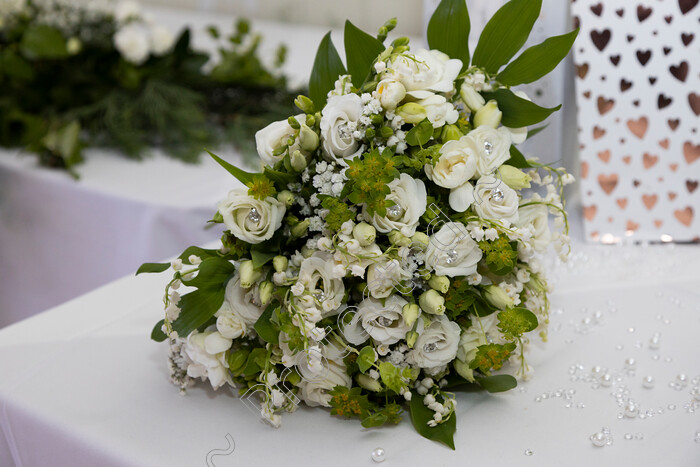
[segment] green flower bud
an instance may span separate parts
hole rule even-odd
[[[291,383],[292,384],[296,386],[301,382],[301,378],[299,374],[295,371],[293,371],[287,374],[285,379]]]
[[[374,125],[381,125],[384,121],[384,116],[381,114],[372,114],[370,118],[371,123]]]
[[[312,256],[315,251],[315,250],[310,248],[305,245],[301,248],[301,254],[306,258],[310,258],[308,257]]]
[[[238,271],[240,279],[240,283],[241,287],[246,288],[250,288],[262,275],[262,270],[254,268],[252,260],[245,260],[240,263]]]
[[[280,255],[273,257],[273,266],[275,271],[278,272],[285,272],[288,267],[288,261],[287,257]]]
[[[299,135],[299,139],[302,150],[309,152],[313,151],[318,147],[319,143],[319,135],[305,124],[301,125],[301,129]]]
[[[299,150],[295,150],[290,157],[290,163],[293,169],[299,172],[303,171],[307,165],[307,159]]]
[[[450,285],[450,280],[446,276],[438,275],[432,275],[428,283],[431,288],[443,294],[447,293],[449,289]]]
[[[298,95],[294,102],[297,107],[303,112],[307,114],[313,114],[315,109],[314,104],[312,100],[306,96],[302,95]]]
[[[385,139],[387,139],[391,137],[394,133],[393,129],[387,126],[382,126],[380,129],[380,136]]]
[[[291,234],[293,238],[299,238],[305,236],[308,230],[308,227],[310,223],[310,219],[305,219],[304,221],[300,222],[291,228]]]
[[[407,36],[402,36],[392,41],[392,46],[396,48],[396,47],[405,46],[409,44],[410,40]]]
[[[433,289],[423,292],[419,298],[419,302],[421,309],[427,313],[438,315],[444,314],[445,310],[445,300],[443,296],[435,290]]]
[[[474,117],[474,127],[485,126],[490,126],[494,128],[497,128],[501,121],[502,113],[499,109],[496,100],[490,100],[489,102],[477,111]]]
[[[354,377],[359,386],[367,390],[374,392],[378,392],[382,391],[382,386],[379,381],[372,378],[366,375],[359,373]]]
[[[406,340],[407,346],[412,349],[418,337],[418,333],[414,331],[411,331],[406,334]]]
[[[427,114],[426,109],[422,106],[416,103],[411,102],[405,104],[401,106],[396,109],[396,114],[400,116],[404,121],[411,124],[415,124],[419,123],[425,119]]]
[[[353,236],[362,246],[366,246],[370,245],[375,242],[376,236],[376,229],[372,226],[364,222],[362,222],[354,226],[353,231]]]
[[[482,95],[475,90],[471,85],[465,83],[461,85],[460,94],[463,101],[471,111],[475,112],[481,109],[485,104],[485,100]]]
[[[288,190],[283,190],[277,194],[277,200],[284,204],[287,208],[288,207],[292,206],[295,200],[295,197],[293,193]]]
[[[315,125],[316,121],[315,117],[313,115],[309,114],[307,114],[306,117],[306,125],[310,127],[312,127]]]
[[[288,119],[288,123],[293,129],[298,130],[300,129],[300,124],[297,119],[293,116],[290,116]]]
[[[272,155],[276,157],[281,155],[287,151],[288,147],[287,145],[283,145],[278,147],[273,150]]]
[[[484,288],[483,292],[483,296],[485,300],[493,306],[500,310],[504,310],[513,306],[515,301],[502,289],[496,285],[489,285]]]
[[[430,239],[428,235],[422,232],[416,232],[411,238],[411,246],[423,249],[429,245]]]
[[[402,311],[403,318],[406,323],[411,328],[415,322],[420,314],[420,307],[416,304],[410,304],[410,303],[403,306]]]
[[[402,234],[399,230],[392,230],[388,236],[391,243],[397,246],[402,247],[408,247],[411,243],[411,239]]]
[[[270,302],[274,291],[274,284],[269,281],[264,281],[259,285],[259,290],[260,300],[263,306],[267,306]]]
[[[530,182],[533,179],[527,174],[518,168],[504,164],[498,168],[498,172],[499,176],[503,182],[513,189],[518,190],[531,187]]]
[[[243,370],[248,358],[250,352],[247,348],[242,348],[229,354],[227,361],[229,366],[230,371],[235,375],[240,374]]]
[[[443,126],[441,133],[441,138],[444,143],[451,140],[459,140],[463,136],[464,136],[457,126],[453,124]]]
[[[367,128],[365,132],[365,136],[368,140],[372,140],[376,135],[376,131],[372,128]]]

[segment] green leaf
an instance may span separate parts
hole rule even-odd
[[[517,380],[513,376],[504,374],[502,375],[496,375],[484,377],[475,376],[477,383],[484,389],[490,393],[504,392],[514,388],[517,386]]]
[[[510,158],[505,163],[514,167],[522,169],[526,168],[530,168],[532,167],[525,158],[523,154],[513,145],[511,145],[510,150]]]
[[[215,288],[199,289],[182,296],[177,306],[181,309],[180,315],[172,324],[173,329],[182,337],[187,337],[190,333],[204,324],[219,310],[224,300],[225,290],[223,287]]]
[[[454,439],[454,434],[456,431],[456,413],[453,413],[448,420],[434,427],[427,426],[427,422],[433,419],[433,411],[423,404],[423,396],[413,392],[410,404],[411,419],[414,427],[419,434],[428,439],[442,443],[455,450]]]
[[[29,26],[24,33],[20,45],[21,52],[29,59],[56,59],[63,58],[68,56],[66,45],[66,41],[61,32],[56,28],[43,24],[35,24]]]
[[[422,121],[409,130],[405,137],[406,143],[412,146],[422,146],[428,142],[432,136],[434,131],[432,123],[427,118]]]
[[[234,265],[229,261],[216,257],[211,257],[203,260],[198,266],[200,270],[193,279],[187,280],[183,279],[182,281],[185,285],[200,288],[198,289],[225,288],[226,284],[235,271]]]
[[[524,334],[537,328],[538,324],[538,320],[535,314],[526,308],[520,307],[515,307],[499,312],[497,316],[499,321],[498,327],[502,332],[506,339],[513,340],[520,338]]]
[[[507,66],[502,72],[497,75],[496,79],[503,84],[510,86],[515,86],[521,84],[531,83],[551,72],[568,53],[572,46],[578,34],[579,30],[577,29],[566,34],[558,36],[550,37],[540,44],[529,48]]]
[[[474,53],[472,64],[484,68],[489,74],[494,74],[515,55],[525,43],[540,12],[542,0],[511,0],[498,10],[485,26]]]
[[[135,275],[138,275],[142,273],[158,273],[162,272],[166,270],[170,267],[170,263],[143,263],[138,269]]]
[[[273,252],[271,253],[266,251],[262,251],[251,249],[250,253],[254,268],[256,269],[264,265],[273,258],[278,254]]]
[[[535,136],[544,130],[550,125],[546,124],[545,125],[535,128],[531,130],[528,130],[527,139],[529,139]]]
[[[460,59],[463,64],[463,69],[468,67],[470,58],[470,54],[468,41],[470,30],[470,22],[468,10],[465,0],[442,0],[431,17],[427,30],[427,38],[430,49],[437,49],[445,53],[452,58]]]
[[[348,20],[345,21],[344,42],[346,54],[346,60],[348,72],[352,77],[352,82],[354,86],[359,88],[363,83],[371,70],[372,65],[380,53],[384,51],[384,45],[378,40],[355,26]]]
[[[254,180],[254,176],[259,174],[257,174],[246,172],[238,168],[224,160],[219,157],[211,152],[207,150],[210,156],[243,184],[246,185]]]
[[[345,68],[336,49],[332,43],[330,30],[322,40],[318,48],[309,82],[309,94],[316,108],[320,109],[324,107],[327,99],[327,93],[334,88],[334,85],[339,76],[346,74]]]
[[[497,101],[499,109],[503,112],[501,123],[505,126],[512,128],[520,128],[538,123],[546,119],[550,115],[561,108],[561,104],[553,108],[547,108],[541,107],[529,100],[518,97],[512,91],[502,88],[492,92],[483,92],[482,94],[487,101],[493,99]]]
[[[265,362],[267,355],[266,349],[262,348],[254,348],[248,357],[248,359],[242,373],[245,376],[250,376],[259,373],[265,366]]]
[[[382,381],[388,388],[392,390],[398,394],[405,385],[402,380],[401,375],[401,370],[397,368],[389,362],[381,362],[379,366],[379,370]],[[358,364],[359,367],[359,361]]]
[[[262,339],[266,342],[277,345],[279,342],[279,336],[280,330],[273,324],[272,319],[273,313],[277,306],[276,302],[275,305],[270,304],[261,315],[254,326],[255,330]]]
[[[373,366],[376,359],[376,354],[374,350],[371,346],[366,346],[362,348],[356,361],[361,372],[364,373]]]
[[[165,341],[168,337],[162,330],[162,326],[164,325],[164,319],[161,319],[154,327],[151,333],[151,339],[157,342],[161,342]]]
[[[212,249],[205,249],[195,246],[190,246],[178,257],[184,262],[182,263],[189,265],[193,265],[188,258],[193,255],[198,257],[202,260],[213,257],[217,258],[219,257],[218,250]]]
[[[381,426],[385,424],[388,419],[386,415],[381,412],[375,412],[362,420],[361,424],[364,428],[368,428]]]
[[[297,175],[293,174],[274,170],[268,167],[265,167],[263,172],[266,178],[275,183],[278,189],[281,190],[287,189],[287,185],[295,181]]]
[[[35,75],[34,68],[24,59],[18,54],[9,49],[3,51],[1,58],[2,72],[9,77],[29,81],[33,79]]]

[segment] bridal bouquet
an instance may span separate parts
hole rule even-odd
[[[129,156],[140,157],[150,145],[162,146],[169,154],[189,162],[197,161],[202,147],[225,139],[223,124],[229,132],[242,128],[244,135],[249,127],[261,128],[267,123],[288,114],[292,107],[286,94],[286,79],[277,72],[284,59],[283,50],[270,71],[263,65],[256,52],[260,37],[251,33],[247,22],[240,21],[232,35],[223,36],[212,26],[208,32],[220,40],[217,59],[191,48],[189,29],[176,37],[165,27],[142,12],[138,3],[126,0],[114,6],[103,0],[81,3],[68,0],[1,0],[0,8],[0,146],[27,146],[39,155],[41,164],[70,170],[82,160],[81,148],[89,144],[117,148]],[[247,115],[247,126],[230,119],[241,114]],[[279,112],[280,102],[285,102],[284,112]],[[268,119],[269,111],[276,116]],[[257,106],[248,105],[254,99]]]
[[[567,220],[560,192],[573,178],[562,170],[527,160],[515,147],[538,130],[527,130],[559,108],[542,108],[511,87],[536,80],[553,69],[568,52],[578,32],[557,36],[528,49],[507,65],[526,40],[540,10],[540,0],[511,0],[487,24],[472,58],[468,49],[469,21],[465,0],[443,0],[430,21],[427,34],[430,50],[410,48],[406,37],[384,44],[396,20],[387,21],[375,38],[346,21],[344,35],[346,60],[344,64],[327,34],[320,43],[309,85],[309,95],[296,98],[299,113],[257,132],[256,143],[263,168],[260,173],[247,173],[211,155],[243,184],[222,199],[211,222],[223,224],[222,246],[214,250],[191,247],[171,263],[146,263],[138,272],[175,271],[165,295],[165,318],[154,327],[152,339],[170,342],[171,380],[185,390],[195,379],[208,380],[214,389],[230,385],[272,425],[280,426],[280,412],[292,412],[300,405],[329,407],[334,416],[359,419],[365,428],[400,422],[404,405],[410,407],[410,418],[419,434],[454,447],[457,411],[453,389],[474,384],[492,393],[515,387],[515,376],[527,377],[526,348],[534,333],[545,339],[548,319],[547,282],[539,255],[551,245],[564,257],[568,252]]]

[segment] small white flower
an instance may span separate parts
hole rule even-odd
[[[149,34],[142,25],[132,24],[127,24],[116,32],[114,36],[114,45],[124,59],[136,65],[141,65],[148,59],[150,52]]]
[[[180,259],[178,258],[172,261],[171,262],[171,267],[176,271],[181,271],[183,267],[183,261]]]
[[[291,291],[293,295],[297,296],[301,296],[304,292],[304,285],[302,282],[298,281],[291,287]]]

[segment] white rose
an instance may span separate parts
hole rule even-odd
[[[117,22],[122,23],[130,19],[135,18],[139,18],[141,15],[141,7],[139,3],[135,1],[129,0],[124,0],[118,3],[114,11],[114,17]]]
[[[413,348],[408,356],[408,360],[416,366],[420,368],[436,368],[447,364],[454,360],[458,350],[460,339],[460,333],[461,329],[457,323],[451,321],[443,315],[434,316],[429,326],[423,330],[418,337]]]
[[[459,113],[452,103],[448,102],[444,96],[434,94],[426,98],[419,100],[417,103],[425,109],[428,120],[432,123],[434,128],[438,128],[443,126],[446,124],[453,124],[459,119]]]
[[[260,200],[248,195],[248,188],[239,188],[230,191],[227,198],[218,204],[218,211],[222,215],[224,223],[234,236],[246,242],[253,244],[260,243],[271,238],[281,225],[286,206],[273,197],[269,197],[264,200]]]
[[[359,119],[362,115],[362,102],[360,96],[353,94],[330,97],[322,112],[320,126],[322,146],[327,159],[345,164],[345,159],[351,159],[360,154],[364,148],[353,136],[353,132]]]
[[[258,154],[264,165],[271,167],[284,158],[284,153],[276,156],[272,154],[276,149],[285,145],[290,137],[297,133],[289,124],[287,120],[283,120],[272,123],[255,133],[256,147]],[[300,149],[300,143],[298,137],[289,149],[290,155],[295,150]],[[300,124],[305,123],[305,114],[300,114],[295,116],[296,119]]]
[[[150,50],[149,37],[145,28],[139,25],[133,24],[128,24],[117,31],[114,37],[114,45],[124,59],[136,65],[141,65],[148,59]]]
[[[449,200],[450,207],[458,212],[463,212],[473,203],[473,188],[469,181],[475,175],[480,157],[479,152],[474,139],[464,136],[457,140],[448,141],[440,149],[440,156],[435,166],[427,164],[424,169],[428,178],[439,186],[451,189]]]
[[[395,259],[376,263],[369,266],[367,270],[367,289],[373,298],[384,298],[389,296],[396,290],[401,292],[405,289],[410,289],[412,284],[404,284],[404,282],[412,276],[409,273],[403,270],[399,261]]]
[[[388,64],[385,76],[401,82],[410,96],[416,99],[428,98],[433,92],[448,93],[454,90],[454,82],[461,70],[462,66],[461,60],[451,59],[445,54],[437,50],[420,49],[413,55],[400,55]]]
[[[161,25],[151,25],[150,30],[150,47],[153,54],[157,56],[163,55],[171,49],[174,43],[175,38],[171,31],[167,28]]]
[[[228,371],[228,364],[226,360],[225,353],[230,347],[232,343],[231,339],[225,339],[215,328],[211,327],[201,334],[196,331],[189,335],[182,349],[182,354],[188,364],[187,369],[188,376],[195,378],[201,378],[203,382],[208,379],[213,389],[217,389],[226,383],[233,384]]]
[[[215,314],[217,318],[216,326],[219,332],[224,336],[230,338],[236,338],[246,334],[254,325],[262,314],[264,310],[258,295],[258,283],[248,289],[241,287],[239,274],[236,274],[228,283],[225,290],[225,297],[221,307]]]
[[[456,356],[460,363],[459,365],[455,361],[455,368],[460,375],[468,381],[473,382],[473,370],[469,368],[469,364],[476,356],[478,350],[478,346],[488,344],[487,336],[492,337],[500,336],[497,327],[498,322],[497,317],[497,313],[493,313],[485,317],[477,318],[473,321],[471,327],[462,332],[459,342],[459,347]]]
[[[235,339],[245,335],[247,327],[245,323],[236,315],[231,306],[227,301],[224,301],[220,309],[214,314],[217,318],[216,325],[218,331],[224,338]]]
[[[518,213],[518,219],[515,223],[518,227],[525,228],[530,228],[533,234],[531,238],[531,241],[536,251],[545,251],[551,241],[551,233],[549,227],[549,218],[548,209],[545,205],[539,204],[535,204],[519,208]]]
[[[346,372],[346,367],[342,361],[338,361],[328,360],[325,368],[323,368],[321,374],[310,381],[303,378],[299,384],[299,394],[304,402],[311,407],[319,406],[330,407],[330,401],[331,397],[327,392],[338,386],[351,387],[352,381]]]
[[[406,96],[406,89],[400,82],[390,79],[384,79],[378,83],[376,90],[382,107],[387,110],[394,110],[398,105]]]
[[[425,213],[427,205],[427,194],[424,182],[422,180],[413,178],[407,174],[401,173],[399,178],[393,180],[387,185],[392,192],[385,198],[390,202],[394,202],[396,207],[388,209],[385,218],[375,213],[371,221],[378,232],[387,233],[393,230],[398,230],[404,235],[409,237],[415,234],[421,216]]]
[[[470,133],[465,137],[474,140],[474,145],[478,151],[477,168],[477,175],[482,176],[490,174],[510,158],[511,137],[509,132],[506,128],[502,127],[497,130],[487,126],[481,126],[469,132]]]
[[[480,178],[477,182],[474,189],[474,198],[475,196],[474,208],[476,212],[481,218],[499,221],[503,222],[506,227],[518,221],[518,210],[519,198],[517,192],[504,183],[500,180],[490,175],[487,175]]]
[[[449,222],[442,225],[439,231],[431,236],[426,252],[425,263],[434,270],[436,274],[452,277],[471,275],[477,271],[477,263],[482,259],[482,252],[477,244],[471,237],[463,224],[455,222]]]
[[[298,283],[301,283],[306,291],[310,293],[314,300],[318,302],[317,307],[323,310],[322,316],[326,316],[330,315],[340,307],[345,291],[344,284],[342,278],[337,278],[333,270],[335,266],[332,256],[327,253],[321,252],[317,252],[303,261],[300,267],[299,272]]]
[[[342,327],[342,334],[349,343],[357,345],[364,343],[370,337],[378,344],[390,345],[402,340],[411,328],[406,322],[402,313],[403,306],[409,303],[398,295],[392,295],[383,302],[374,298],[365,298],[358,306],[350,322]]]

